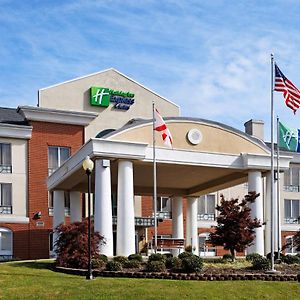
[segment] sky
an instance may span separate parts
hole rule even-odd
[[[109,68],[114,68],[175,103],[181,106],[181,116],[195,117],[218,121],[244,131],[244,123],[250,119],[259,119],[265,122],[265,134],[267,141],[270,137],[270,119],[271,71],[270,54],[274,53],[275,60],[281,70],[294,84],[300,88],[300,0],[266,0],[262,1],[228,0],[201,1],[193,0],[111,0],[80,0],[76,1],[50,0],[0,0],[0,107],[16,107],[20,105],[37,105],[37,95],[38,89]],[[292,111],[286,107],[281,93],[274,93],[274,106],[275,112],[286,126],[293,128],[300,128],[300,111],[294,115]]]

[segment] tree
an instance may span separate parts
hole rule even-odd
[[[58,234],[58,239],[55,244],[55,250],[57,254],[56,264],[59,266],[75,268],[80,268],[85,269],[88,265],[88,220],[86,219],[81,222],[76,222],[69,225],[60,224],[56,229],[56,233]],[[91,232],[91,255],[92,259],[99,259],[99,253],[98,249],[100,243],[104,243],[103,238],[98,232],[93,232],[93,223],[92,221]]]
[[[216,210],[220,212],[217,218],[217,226],[215,227],[215,231],[210,234],[210,241],[215,246],[222,246],[231,253],[233,262],[235,259],[235,251],[244,251],[246,247],[251,245],[255,237],[255,229],[262,226],[261,222],[257,218],[253,219],[251,217],[251,210],[248,204],[254,203],[256,198],[260,195],[253,192],[249,192],[240,203],[238,199],[225,200],[224,196],[222,194],[220,205],[217,205]]]

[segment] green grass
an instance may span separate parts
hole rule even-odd
[[[41,261],[37,262],[22,262],[0,263],[0,299],[79,299],[83,300],[88,299],[233,299],[299,299],[300,289],[300,283],[296,282],[273,282],[251,281],[204,282],[198,281],[180,281],[145,279],[109,278],[97,278],[91,281],[87,281],[84,277],[63,274],[54,272],[48,269],[49,261]]]

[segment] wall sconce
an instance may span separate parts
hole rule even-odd
[[[40,219],[42,215],[41,211],[34,213],[33,218],[35,220]]]

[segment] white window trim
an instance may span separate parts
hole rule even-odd
[[[13,231],[7,228],[1,227],[0,228],[0,258],[1,260],[1,256],[8,256],[12,257],[13,255]],[[9,251],[5,251],[1,250],[1,245],[2,241],[1,240],[2,234],[3,232],[10,233],[11,233],[11,237],[10,246],[11,250]]]

